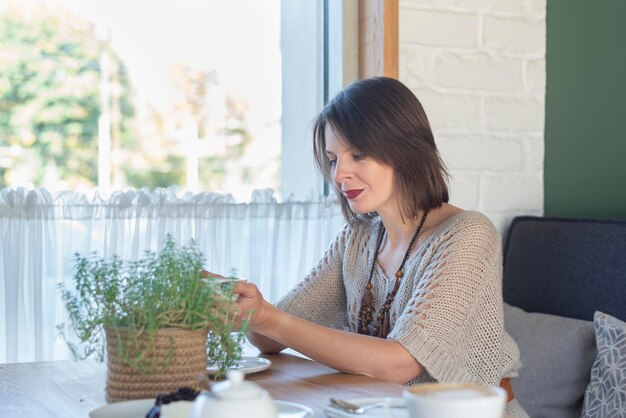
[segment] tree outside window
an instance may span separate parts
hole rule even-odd
[[[220,84],[220,74],[213,68],[180,62],[170,68],[169,88],[175,91],[166,104],[154,104],[137,93],[129,67],[111,41],[111,33],[102,30],[92,21],[58,4],[51,8],[42,2],[25,8],[11,1],[0,3],[0,188],[27,185],[52,189],[82,190],[98,186],[98,135],[103,131],[101,115],[108,114],[105,127],[110,137],[110,185],[115,189],[185,185],[191,189],[229,191],[234,177],[240,184],[253,184],[259,163],[250,158],[255,137],[249,125],[250,103],[245,96],[225,90]],[[277,156],[260,163],[271,168],[263,175],[271,181],[265,187],[278,187],[278,162]],[[103,89],[107,92],[107,100],[103,100]]]

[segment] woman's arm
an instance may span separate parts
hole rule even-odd
[[[288,314],[266,302],[255,285],[247,283],[237,283],[235,290],[239,295],[236,305],[242,318],[251,312],[249,340],[263,352],[276,352],[286,347],[290,347],[303,354],[332,368],[346,373],[366,375],[387,381],[403,384],[419,375],[422,371],[420,364],[397,342],[338,330],[315,324]]]
[[[256,332],[250,331],[247,335],[248,340],[263,353],[268,354],[274,354],[278,353],[288,347],[274,340]]]

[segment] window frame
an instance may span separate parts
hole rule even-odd
[[[283,200],[291,198],[298,200],[315,199],[329,194],[328,186],[314,168],[311,152],[311,121],[327,101],[353,80],[382,75],[398,79],[399,45],[398,38],[399,0],[346,0],[342,1],[326,0],[281,0],[281,36],[286,42],[281,41],[283,80],[283,111],[281,121],[281,181],[280,190]],[[306,83],[310,79],[294,70],[298,63],[291,62],[297,54],[289,55],[290,49],[305,48],[311,44],[316,56],[322,63],[311,60],[308,66],[316,71],[314,87]],[[315,16],[316,24],[307,24],[301,14],[288,13],[289,8],[302,7],[306,2],[310,16]],[[291,84],[294,79],[299,81],[296,88]],[[289,23],[284,17],[289,16]],[[321,28],[323,33],[316,32]]]

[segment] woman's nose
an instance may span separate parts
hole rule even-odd
[[[337,158],[334,168],[334,178],[335,182],[340,183],[341,183],[347,178],[350,176],[350,173],[348,165],[345,161],[341,161]]]

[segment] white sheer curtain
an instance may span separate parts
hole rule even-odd
[[[168,232],[181,244],[195,238],[206,259],[206,267],[213,272],[228,274],[234,269],[239,277],[244,277],[257,284],[267,299],[273,302],[299,281],[317,262],[344,222],[338,205],[332,201],[276,203],[271,190],[255,191],[250,203],[235,203],[230,195],[207,193],[176,195],[173,189],[135,190],[115,193],[108,199],[76,193],[62,193],[54,196],[45,189],[7,189],[0,190],[0,362],[34,361],[64,359],[70,356],[65,344],[58,336],[57,326],[67,321],[58,289],[60,283],[71,285],[73,268],[72,259],[74,253],[88,254],[94,251],[107,257],[116,254],[126,258],[138,259],[146,250],[159,251]]]

